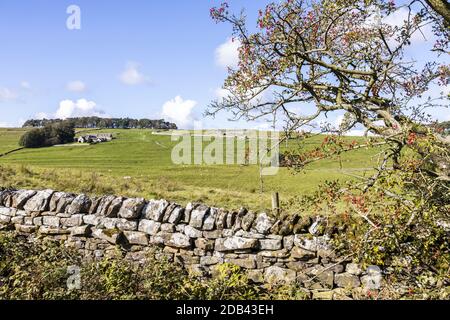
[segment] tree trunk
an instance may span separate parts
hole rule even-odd
[[[444,18],[446,25],[446,26],[450,26],[450,3],[445,0],[426,0],[426,3],[437,13]]]

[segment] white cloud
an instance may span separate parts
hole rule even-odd
[[[220,100],[224,99],[230,96],[231,94],[229,90],[221,88],[217,88],[214,93],[215,93],[216,98],[218,98]]]
[[[239,52],[238,50],[240,46],[240,41],[229,38],[226,42],[217,47],[215,53],[215,57],[217,65],[225,68],[230,67],[237,67],[239,60]]]
[[[72,81],[67,84],[66,87],[67,90],[72,92],[76,92],[78,93],[86,91],[87,87],[85,83],[83,81],[77,80],[76,81]]]
[[[27,81],[22,81],[20,84],[21,88],[23,89],[30,90],[31,88],[31,86],[29,82]]]
[[[134,62],[128,62],[126,65],[125,70],[120,74],[119,78],[123,84],[130,85],[130,86],[143,84],[149,82],[149,78],[141,73],[140,68],[141,67],[138,63]]]
[[[34,119],[35,118],[39,120],[52,118],[53,117],[44,112],[39,112],[35,115]]]
[[[60,102],[59,107],[54,116],[56,118],[64,119],[72,117],[82,117],[95,116],[104,117],[105,113],[102,110],[98,109],[97,105],[95,102],[84,99],[80,99],[75,102],[71,100],[64,100]],[[44,113],[40,115],[45,115]]]
[[[0,102],[12,101],[18,99],[18,94],[14,91],[8,88],[4,87],[0,87]]]
[[[188,128],[192,127],[194,120],[193,114],[192,113],[193,109],[197,104],[197,102],[193,100],[183,100],[183,98],[177,95],[175,98],[165,103],[162,108],[162,115],[166,120],[175,122],[180,128]]]

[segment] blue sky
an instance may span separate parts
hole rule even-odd
[[[0,0],[0,38],[2,42],[0,57],[0,126],[17,126],[29,118],[42,117],[96,115],[120,117],[173,118],[168,120],[179,121],[181,126],[187,126],[194,120],[201,120],[204,109],[211,100],[215,99],[226,75],[224,64],[234,59],[233,43],[227,42],[231,32],[230,26],[225,24],[215,24],[209,16],[209,9],[222,1],[208,0],[174,0],[170,1],[140,0],[127,1],[87,0],[56,1],[52,0]],[[231,0],[231,9],[246,8],[251,27],[255,24],[258,10],[270,1],[240,0]],[[71,3],[81,7],[81,30],[69,30],[66,26],[67,15],[66,10]],[[241,127],[247,124],[227,123],[225,114],[213,121],[204,121],[214,127]],[[448,118],[447,111],[438,111],[435,116],[442,119]],[[411,53],[420,59],[427,53],[417,50]]]

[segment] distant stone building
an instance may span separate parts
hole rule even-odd
[[[92,134],[81,136],[77,139],[77,142],[80,143],[98,143],[111,141],[113,139],[113,135],[110,133],[99,133],[97,134]]]

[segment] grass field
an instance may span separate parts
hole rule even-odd
[[[259,167],[255,165],[250,166],[234,165],[173,165],[171,159],[172,147],[178,142],[172,142],[170,136],[154,135],[151,130],[130,130],[104,130],[95,132],[113,132],[117,138],[111,142],[94,145],[53,147],[36,149],[25,149],[0,157],[0,186],[12,186],[18,188],[50,188],[73,192],[85,192],[91,194],[113,193],[128,196],[142,196],[146,198],[164,198],[184,204],[190,201],[201,201],[212,205],[230,208],[245,206],[255,210],[262,210],[270,207],[270,196],[273,191],[279,191],[282,200],[315,191],[318,184],[326,180],[351,179],[344,173],[355,172],[360,175],[368,174],[373,166],[378,150],[374,149],[357,150],[342,156],[343,172],[337,159],[323,160],[311,165],[304,172],[296,174],[282,167],[277,175],[264,178],[264,192],[260,193]],[[0,154],[18,147],[18,141],[24,129],[0,129]],[[319,144],[323,137],[318,136],[310,139],[305,147],[309,148]],[[296,142],[291,140],[287,148],[296,148]]]

